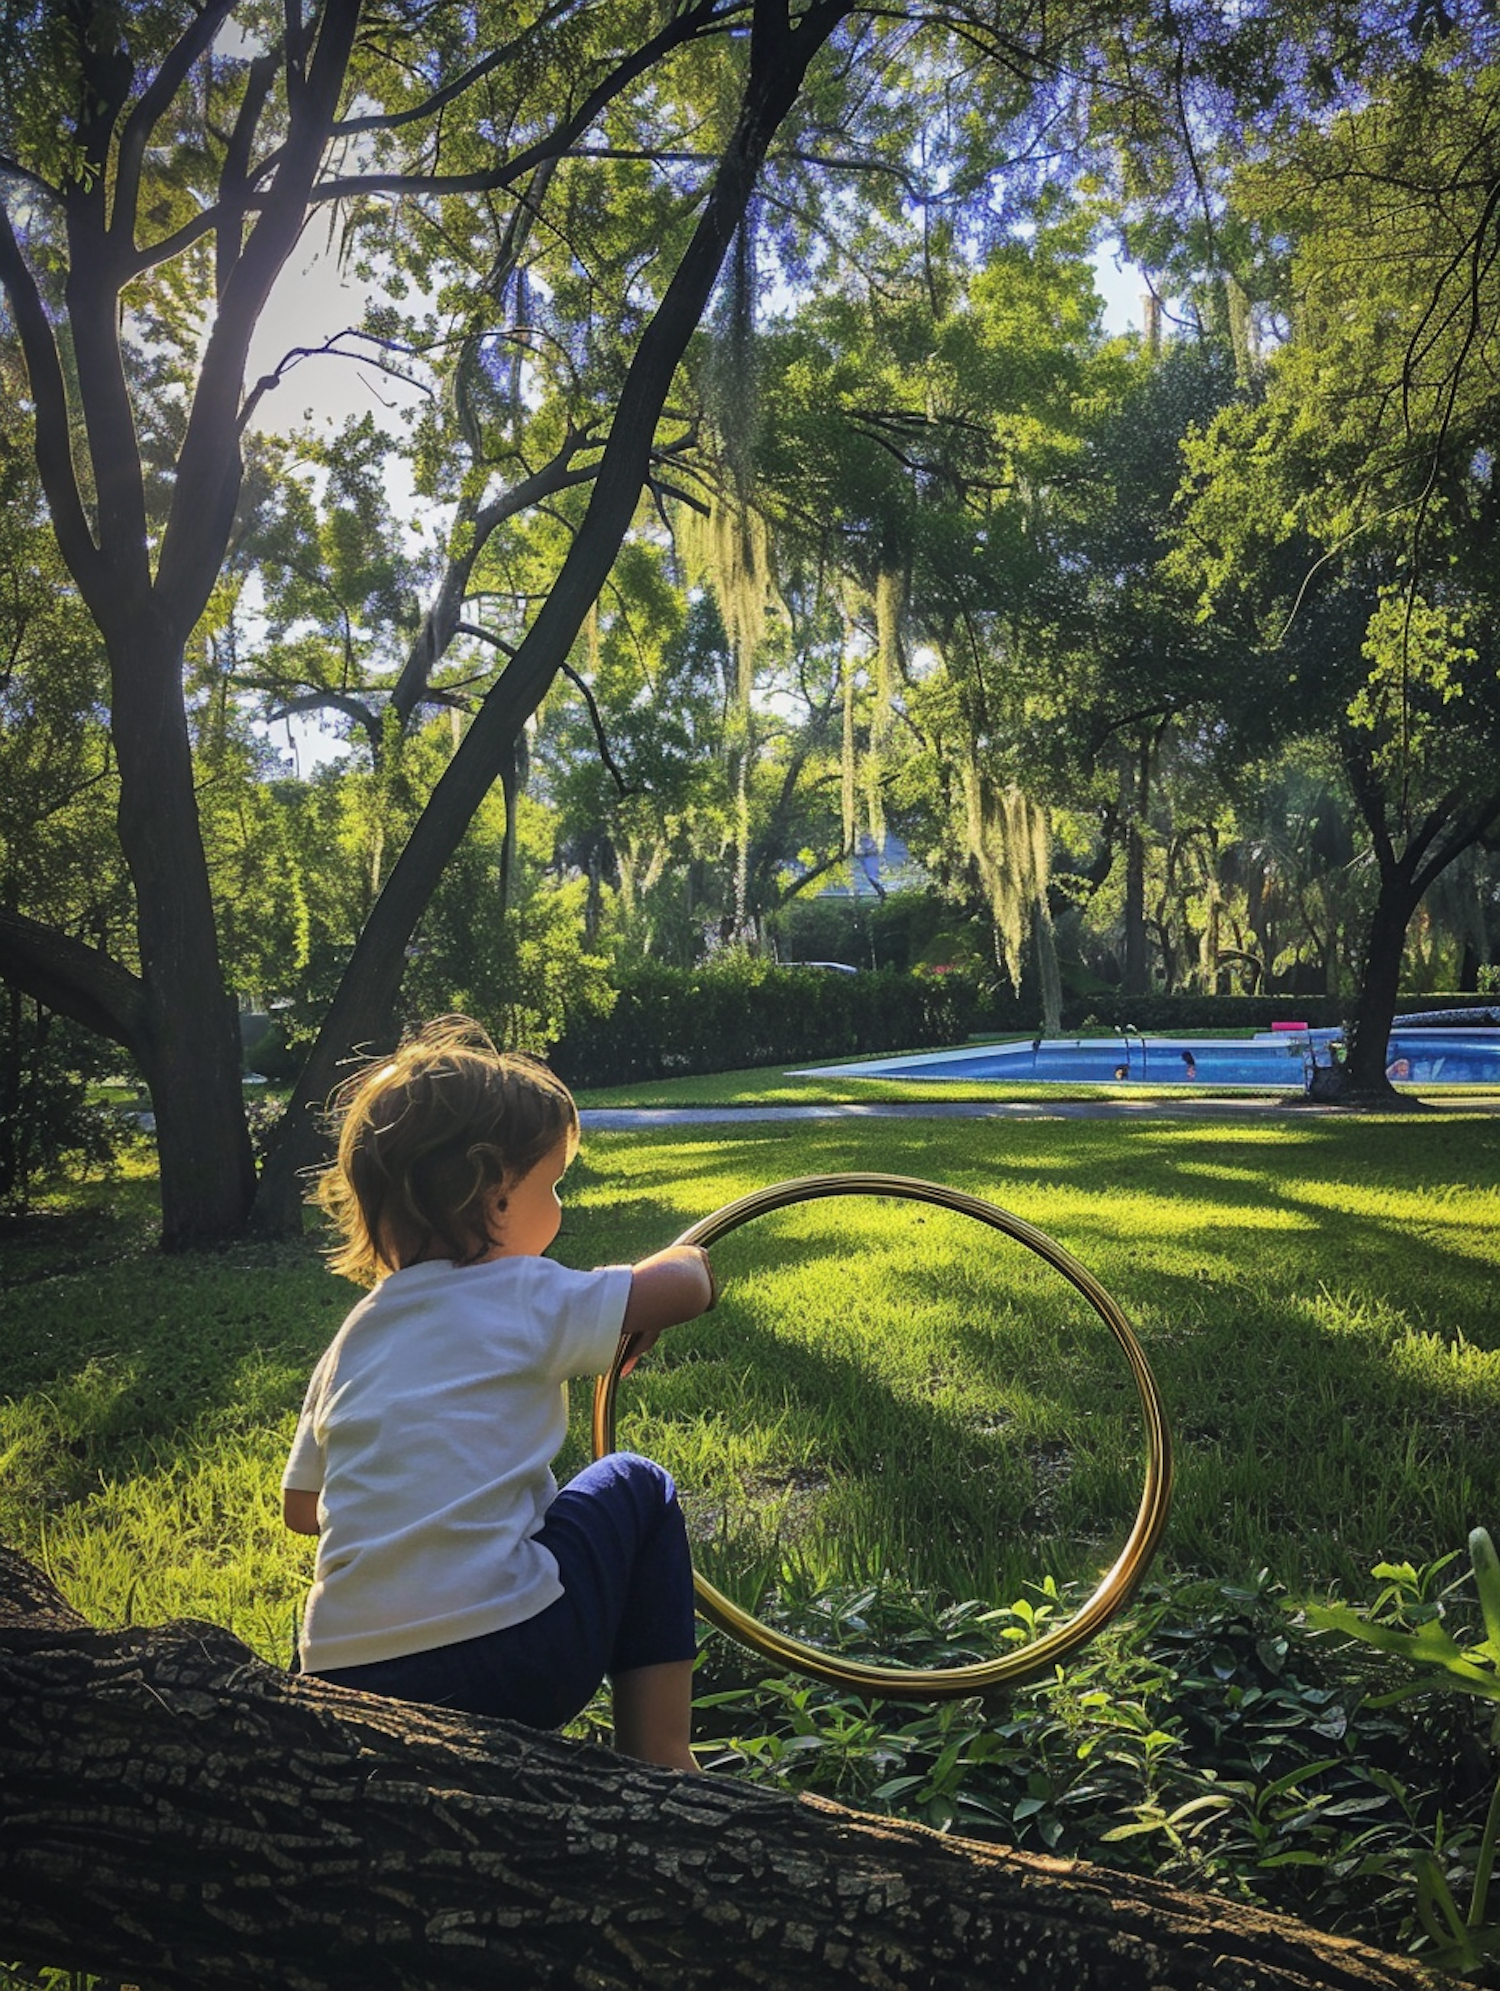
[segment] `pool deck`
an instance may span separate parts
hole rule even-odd
[[[609,1132],[709,1125],[746,1127],[780,1123],[838,1119],[975,1120],[1149,1119],[1158,1117],[1204,1119],[1358,1117],[1361,1109],[1267,1098],[1157,1098],[1047,1102],[959,1101],[784,1104],[759,1106],[581,1108],[579,1118],[584,1132]],[[1500,1115],[1500,1096],[1425,1103],[1429,1113]]]

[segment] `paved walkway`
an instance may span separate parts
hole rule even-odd
[[[976,1120],[1139,1119],[1165,1116],[1204,1119],[1349,1117],[1352,1109],[1264,1098],[1144,1098],[1094,1101],[817,1103],[751,1106],[582,1108],[579,1117],[584,1131],[633,1131],[657,1127],[727,1125],[741,1126],[837,1119]],[[1500,1097],[1474,1097],[1438,1103],[1437,1110],[1500,1115]]]

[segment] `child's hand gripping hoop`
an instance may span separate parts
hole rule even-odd
[[[1129,1601],[1146,1573],[1167,1521],[1172,1479],[1171,1441],[1162,1399],[1144,1355],[1120,1307],[1084,1267],[1043,1232],[1001,1208],[964,1193],[918,1179],[874,1173],[852,1173],[790,1180],[744,1196],[688,1228],[675,1243],[709,1246],[757,1216],[801,1202],[842,1195],[878,1195],[937,1205],[970,1216],[1020,1243],[1062,1274],[1083,1296],[1114,1337],[1132,1373],[1140,1399],[1146,1434],[1145,1486],[1137,1515],[1122,1552],[1077,1615],[1029,1645],[990,1661],[943,1669],[895,1668],[841,1658],[764,1626],[696,1573],[694,1579],[700,1613],[709,1622],[776,1665],[831,1684],[881,1698],[920,1701],[968,1697],[1011,1686],[1046,1672],[1097,1634]],[[596,1385],[593,1416],[593,1446],[596,1459],[615,1449],[615,1393],[629,1347],[623,1341],[610,1371]]]

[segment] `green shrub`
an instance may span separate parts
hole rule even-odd
[[[0,996],[0,1209],[24,1210],[38,1185],[71,1166],[81,1170],[107,1165],[114,1156],[123,1131],[116,1117],[93,1100],[93,1089],[122,1060],[120,1051],[12,989]]]
[[[1130,997],[1117,993],[1093,994],[1064,1004],[1064,1025],[1070,1031],[1089,1021],[1107,1026],[1128,1024],[1150,1035],[1171,1035],[1184,1031],[1219,1030],[1227,1031],[1268,1030],[1277,1021],[1300,1022],[1316,1028],[1341,1026],[1347,1019],[1347,1004],[1338,997],[1298,995],[1213,995],[1180,993]],[[1476,1006],[1473,995],[1445,994],[1402,997],[1396,1011],[1424,1012]]]
[[[571,1020],[551,1053],[551,1063],[571,1085],[598,1086],[954,1043],[967,1035],[976,1013],[974,992],[954,978],[913,977],[892,973],[842,975],[813,969],[781,967],[743,954],[729,954],[692,971],[650,964],[623,973],[613,1011]]]
[[[697,1737],[704,1766],[986,1839],[1154,1874],[1178,1886],[1257,1903],[1387,1948],[1433,1951],[1413,1879],[1430,1862],[1461,1887],[1482,1861],[1486,1770],[1468,1755],[1466,1725],[1451,1707],[1396,1714],[1368,1695],[1369,1672],[1285,1610],[1267,1586],[1177,1581],[1151,1585],[1129,1614],[1066,1668],[1004,1696],[908,1707],[786,1678],[759,1681],[739,1650],[713,1633],[700,1660]],[[845,1656],[905,1666],[949,1666],[990,1658],[1028,1640],[1080,1605],[1082,1593],[1047,1585],[1005,1610],[974,1604],[942,1607],[894,1582],[856,1592],[809,1594],[788,1581],[761,1617]]]
[[[306,1044],[296,1047],[290,1043],[285,1023],[273,1019],[245,1050],[245,1068],[279,1085],[292,1085],[299,1075],[306,1057]]]

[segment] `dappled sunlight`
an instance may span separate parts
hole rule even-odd
[[[1495,1243],[1500,1222],[1500,1195],[1494,1188],[1452,1183],[1407,1188],[1404,1192],[1387,1184],[1366,1186],[1345,1182],[1294,1181],[1281,1184],[1278,1191],[1286,1200],[1336,1214],[1342,1218],[1359,1218],[1409,1227],[1413,1222],[1453,1232],[1468,1230],[1481,1239],[1487,1236],[1492,1242],[1491,1256],[1500,1264],[1500,1246]]]
[[[1140,1424],[1124,1359],[1091,1308],[1061,1275],[1016,1243],[959,1214],[886,1198],[853,1196],[771,1212],[715,1247],[725,1298],[716,1316],[673,1333],[621,1394],[620,1441],[661,1456],[677,1476],[713,1577],[748,1603],[779,1556],[829,1582],[871,1581],[892,1570],[951,1596],[992,1596],[1045,1575],[1094,1577],[1124,1541],[1140,1490]]]
[[[1001,1206],[1050,1235],[1106,1287],[1136,1329],[1166,1400],[1179,1454],[1176,1498],[1163,1553],[1166,1565],[1245,1575],[1266,1566],[1289,1584],[1357,1578],[1381,1555],[1436,1556],[1491,1514],[1500,1474],[1500,1322],[1492,1303],[1500,1127],[1433,1119],[1196,1125],[1179,1122],[845,1122],[591,1135],[566,1183],[560,1257],[579,1265],[637,1260],[734,1198],[804,1174],[886,1170],[953,1186]],[[1111,1336],[1063,1277],[1005,1237],[950,1210],[857,1195],[766,1214],[714,1248],[725,1297],[715,1314],[669,1334],[618,1394],[620,1443],[660,1455],[682,1482],[704,1571],[748,1601],[792,1567],[846,1580],[898,1576],[996,1600],[1047,1574],[1091,1578],[1121,1545],[1142,1486],[1143,1442],[1137,1393]],[[0,1533],[35,1553],[44,1530],[69,1594],[111,1616],[129,1606],[139,1614],[218,1616],[281,1657],[309,1554],[279,1526],[274,1489],[308,1371],[355,1295],[312,1251],[245,1247],[221,1256],[167,1261],[150,1252],[58,1273],[0,1296],[8,1402],[0,1407]],[[587,1457],[590,1384],[578,1386],[564,1474]]]
[[[1230,1183],[1240,1183],[1262,1187],[1266,1186],[1271,1179],[1265,1170],[1236,1166],[1198,1159],[1191,1164],[1191,1173],[1206,1180]]]

